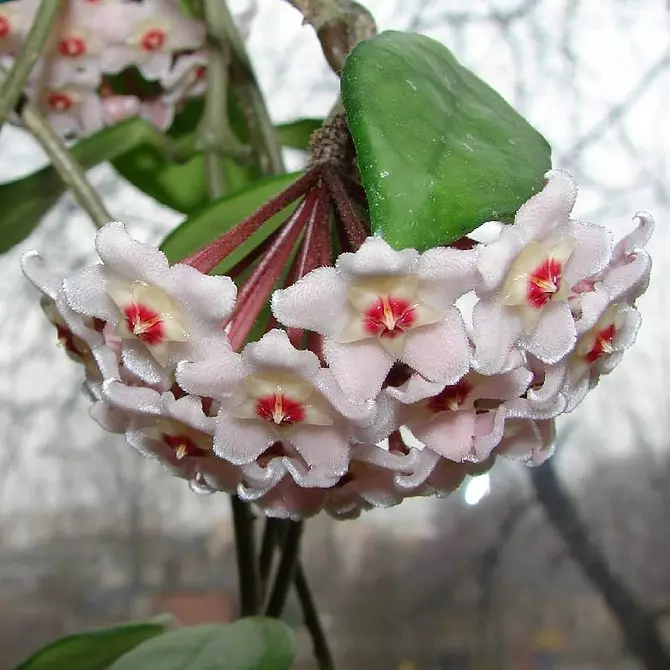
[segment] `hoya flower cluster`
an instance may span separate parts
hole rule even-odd
[[[57,132],[65,136],[83,136],[131,116],[142,116],[164,130],[171,125],[176,106],[204,92],[207,61],[204,23],[186,16],[177,0],[66,0],[43,56],[32,70],[27,95],[36,101]],[[0,4],[0,64],[9,67],[17,55],[42,0],[13,0]]]
[[[254,270],[240,288],[228,277],[203,274],[201,262],[211,249],[171,266],[161,250],[132,240],[121,223],[110,223],[98,233],[97,247],[101,262],[61,281],[51,275],[34,252],[23,259],[25,273],[42,291],[44,308],[67,352],[85,367],[85,388],[93,400],[92,415],[105,429],[121,433],[140,452],[157,458],[199,490],[235,492],[273,516],[300,518],[325,509],[336,517],[354,517],[365,507],[395,505],[408,496],[445,495],[457,488],[466,474],[488,467],[499,454],[538,464],[552,454],[555,416],[573,410],[601,377],[612,370],[634,338],[641,321],[634,302],[647,286],[651,263],[644,247],[653,229],[652,218],[639,212],[636,229],[614,247],[609,230],[570,218],[577,190],[569,174],[548,172],[545,188],[522,206],[514,219],[490,244],[476,244],[468,239],[420,253],[414,249],[393,250],[381,237],[364,237],[356,250],[340,253],[332,267],[324,256],[304,272],[293,271],[302,264],[300,251],[282,288],[273,290],[275,278]],[[319,198],[308,194],[276,239],[303,236],[300,250],[314,238]],[[272,313],[263,336],[244,344],[268,295]],[[246,260],[250,267],[265,267],[260,252]],[[307,219],[304,230],[290,226]],[[239,267],[229,272],[239,281]]]

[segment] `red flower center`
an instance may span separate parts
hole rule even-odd
[[[165,337],[165,331],[163,321],[158,313],[144,305],[136,303],[132,303],[124,309],[124,313],[127,327],[135,336],[146,344],[154,346],[162,343]]]
[[[162,440],[174,453],[177,460],[181,460],[189,456],[195,457],[202,456],[206,451],[196,445],[194,441],[187,436],[178,434],[177,435],[161,434]]]
[[[446,411],[457,411],[464,403],[473,388],[472,384],[464,380],[460,380],[457,384],[451,386],[447,386],[442,392],[426,401],[426,406],[428,410],[434,413],[438,413]]]
[[[258,399],[256,403],[256,413],[259,418],[265,421],[271,422],[281,426],[295,424],[304,420],[306,412],[304,406],[299,402],[294,401],[285,395],[280,393],[276,393]]]
[[[542,307],[551,300],[553,296],[560,288],[561,283],[562,263],[554,258],[547,258],[529,275],[527,285],[527,301],[530,306],[537,309]]]
[[[12,32],[12,28],[11,24],[9,20],[6,16],[0,16],[0,39],[3,39],[9,36]]]
[[[63,56],[68,57],[77,58],[83,56],[87,50],[86,41],[80,37],[72,36],[61,40],[58,46],[59,53]]]
[[[207,67],[203,65],[200,65],[195,68],[195,79],[198,80],[202,80],[206,77],[207,71]]]
[[[46,103],[48,107],[54,110],[62,112],[71,109],[74,104],[74,101],[71,96],[61,92],[50,92],[46,98]]]
[[[616,328],[614,324],[612,324],[597,332],[594,344],[590,351],[584,356],[585,360],[590,364],[592,364],[604,356],[610,354],[613,350],[612,345],[613,339],[616,333]]]
[[[153,51],[161,49],[164,45],[166,40],[166,34],[163,30],[157,29],[151,29],[144,33],[140,39],[140,47],[146,51]]]
[[[416,313],[414,305],[404,298],[395,298],[391,296],[384,296],[379,299],[363,313],[363,321],[364,329],[370,334],[380,337],[395,338],[411,328],[416,323]]]

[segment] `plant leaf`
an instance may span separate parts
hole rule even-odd
[[[155,621],[144,623],[131,623],[113,627],[94,630],[62,638],[37,652],[26,661],[16,668],[16,670],[96,670],[105,670],[115,661],[129,651],[148,640],[166,632],[167,628],[164,622]]]
[[[306,151],[308,149],[310,137],[314,131],[322,127],[324,119],[315,118],[305,118],[294,121],[277,125],[276,130],[278,141],[282,146]]]
[[[139,646],[115,662],[108,670],[289,670],[293,656],[292,630],[280,620],[258,617],[240,620],[230,625],[206,625],[187,627],[174,630]]]
[[[520,205],[543,186],[543,176],[550,167],[550,148],[546,140],[490,87],[457,62],[449,50],[437,41],[420,35],[389,31],[359,43],[348,57],[341,77],[342,97],[356,149],[362,180],[369,200],[372,230],[396,248],[413,247],[421,250],[455,241],[489,219],[510,220]]]
[[[205,205],[171,232],[163,242],[161,248],[166,254],[171,262],[177,262],[208,243],[215,240],[237,223],[252,213],[261,205],[296,179],[300,174],[295,173],[270,177],[256,182],[249,188]],[[282,222],[291,208],[287,208],[284,212],[274,216],[222,262],[213,272],[220,274],[224,273],[270,235]]]
[[[0,253],[3,253],[26,238],[35,228],[47,212],[65,191],[65,186],[57,173],[52,166],[48,165],[37,172],[12,182],[0,184],[0,201],[2,205],[0,212]],[[156,132],[146,121],[139,119],[130,119],[113,126],[108,127],[77,143],[71,150],[74,155],[86,170],[102,162],[113,159],[142,144],[153,142]]]

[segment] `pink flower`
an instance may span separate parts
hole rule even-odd
[[[102,263],[87,268],[64,281],[63,286],[68,304],[75,312],[107,322],[121,339],[121,359],[127,369],[150,384],[161,383],[180,360],[196,358],[211,346],[224,346],[226,339],[220,327],[221,322],[232,312],[236,290],[230,278],[206,276],[187,265],[170,266],[164,254],[155,247],[137,242],[127,234],[122,224],[114,221],[102,228],[97,235],[96,244]]]
[[[576,187],[571,177],[562,171],[548,172],[546,187],[524,204],[518,211],[513,225],[505,227],[496,241],[480,248],[477,266],[481,280],[477,292],[480,299],[473,311],[475,366],[481,373],[490,374],[508,369],[514,360],[513,351],[516,346],[548,364],[556,363],[569,353],[574,346],[577,336],[574,317],[568,299],[572,295],[573,287],[604,268],[611,256],[611,234],[603,227],[572,221],[570,215],[576,196]]]
[[[116,16],[110,18],[110,22],[120,34],[104,52],[102,66],[104,71],[114,73],[118,72],[131,65],[135,65],[147,79],[154,80],[163,76],[171,68],[173,52],[196,50],[203,46],[205,35],[205,27],[203,23],[189,18],[174,3],[157,0],[145,0],[132,6],[127,2],[116,8]]]
[[[320,268],[308,274],[291,287],[275,292],[272,302],[273,314],[283,325],[311,330],[325,336],[323,351],[327,362],[346,394],[356,403],[372,399],[379,393],[394,362],[402,361],[428,379],[445,384],[456,382],[469,368],[469,344],[462,319],[453,302],[473,287],[475,252],[446,248],[433,249],[421,254],[412,249],[396,251],[380,238],[371,237],[354,253],[344,253],[338,259],[335,268]]]
[[[553,454],[555,447],[556,432],[554,420],[541,420],[537,421],[521,419],[508,419],[505,426],[504,436],[495,453],[511,459],[521,460],[529,465],[536,466],[541,464]]]
[[[387,393],[401,401],[397,408],[398,423],[409,428],[416,439],[440,457],[459,462],[465,460],[484,461],[500,441],[504,427],[506,403],[521,397],[527,390],[532,378],[531,372],[524,368],[518,368],[509,372],[491,376],[482,376],[472,370],[454,385],[437,386],[416,375],[400,388],[386,388]]]
[[[221,351],[213,358],[205,358],[197,362],[179,364],[177,371],[177,382],[186,391],[213,398],[220,403],[214,442],[215,452],[222,458],[238,465],[255,463],[280,442],[282,456],[295,481],[306,486],[329,486],[346,472],[349,464],[350,436],[373,421],[376,409],[373,403],[355,407],[346,399],[329,370],[322,368],[315,354],[293,348],[284,330],[272,330],[259,341],[246,346],[241,354]]]
[[[263,512],[267,516],[277,518],[291,519],[296,521],[314,516],[321,510],[327,498],[329,492],[325,489],[313,488],[305,488],[298,486],[290,476],[284,476],[279,483],[260,496],[250,498],[245,496],[241,485],[239,495],[242,500],[254,502]]]
[[[213,451],[213,434],[216,420],[204,413],[202,399],[194,396],[185,396],[178,399],[170,392],[160,392],[150,388],[129,386],[117,380],[107,380],[102,388],[105,403],[119,415],[125,414],[127,421],[125,432],[127,442],[143,455],[158,460],[176,475],[191,481],[201,487],[230,492],[234,492],[241,479],[240,469],[216,457]]]

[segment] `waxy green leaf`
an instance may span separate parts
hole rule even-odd
[[[108,670],[289,670],[293,657],[293,637],[291,629],[280,620],[253,616],[228,625],[206,625],[186,627],[169,632],[136,648],[115,662]]]
[[[252,186],[237,193],[222,198],[205,205],[171,232],[160,246],[171,262],[177,262],[208,243],[215,240],[240,221],[251,214],[260,206],[295,180],[300,174],[296,173],[270,177],[257,181]],[[224,273],[234,265],[275,231],[293,207],[273,217],[214,269],[214,273]]]
[[[546,140],[495,91],[459,63],[445,46],[425,36],[396,32],[386,32],[358,44],[347,59],[341,78],[342,97],[356,149],[362,180],[369,200],[372,229],[396,248],[413,247],[423,250],[434,246],[447,244],[465,235],[487,220],[510,221],[521,204],[543,186],[543,175],[551,167],[550,148]]]
[[[26,661],[17,667],[16,670],[97,670],[106,670],[112,663],[131,650],[150,639],[165,633],[167,625],[157,621],[125,624],[113,627],[88,631],[62,638],[37,652]]]

